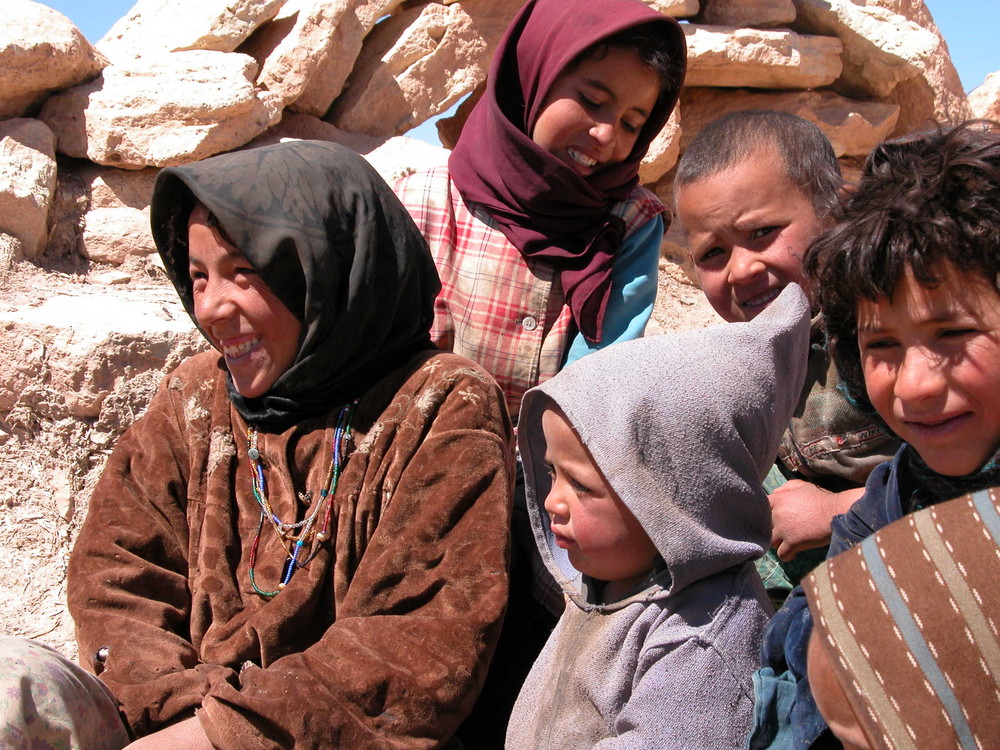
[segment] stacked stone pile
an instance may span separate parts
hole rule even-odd
[[[0,35],[0,278],[4,279],[0,334],[0,502],[9,506],[0,519],[0,554],[19,563],[0,567],[0,588],[13,605],[0,608],[0,632],[26,633],[66,647],[72,633],[61,603],[66,550],[109,446],[144,407],[163,371],[202,345],[158,268],[148,228],[148,198],[157,169],[286,138],[316,138],[340,142],[366,155],[387,179],[446,160],[447,151],[404,136],[407,131],[464,103],[438,125],[443,144],[452,145],[484,80],[491,53],[522,0],[141,0],[94,46],[64,16],[32,0],[6,0]],[[965,97],[943,40],[921,0],[646,0],[659,11],[685,21],[690,69],[680,105],[643,164],[640,178],[669,202],[672,169],[687,143],[706,123],[728,111],[755,107],[787,110],[819,124],[847,164],[862,157],[882,138],[918,128],[931,119],[946,122],[1000,111],[1000,78],[993,75],[971,101]],[[656,330],[704,324],[712,317],[680,267],[664,261]],[[666,259],[680,260],[684,251],[673,233],[664,244]]]

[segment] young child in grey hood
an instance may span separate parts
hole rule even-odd
[[[752,721],[751,675],[757,666],[760,642],[772,608],[752,562],[763,554],[771,540],[770,510],[761,479],[769,469],[802,387],[809,342],[809,303],[799,287],[791,283],[771,305],[751,321],[625,342],[582,359],[525,395],[519,421],[529,511],[540,554],[568,598],[567,607],[522,687],[507,730],[507,749],[741,748]]]

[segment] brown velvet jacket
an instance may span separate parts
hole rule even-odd
[[[337,487],[330,540],[273,600],[254,594],[248,578],[248,558],[259,518],[247,458],[246,425],[228,399],[225,371],[214,352],[194,356],[164,380],[146,415],[122,437],[95,490],[69,565],[69,601],[83,660],[111,687],[132,730],[140,736],[197,713],[212,743],[223,750],[282,747],[430,748],[449,738],[476,698],[497,638],[507,598],[508,537],[512,472],[510,425],[499,389],[479,367],[453,354],[426,351],[369,389],[355,412],[348,459]],[[338,404],[325,416],[258,439],[272,506],[279,517],[304,516],[305,506],[296,496],[307,489],[318,495],[328,470]],[[275,589],[286,554],[265,524],[255,569],[260,588]],[[103,665],[95,655],[103,646],[109,649]]]

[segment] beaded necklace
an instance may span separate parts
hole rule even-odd
[[[260,516],[249,557],[249,579],[254,592],[265,598],[273,598],[287,585],[297,568],[304,567],[313,559],[319,550],[322,542],[328,539],[334,496],[344,460],[343,447],[349,441],[351,433],[351,418],[358,402],[356,401],[342,407],[339,413],[333,441],[331,462],[326,481],[326,486],[321,491],[315,505],[302,521],[295,523],[282,522],[272,510],[268,500],[264,473],[257,444],[257,428],[247,427],[247,454],[251,473],[253,494],[260,508]],[[255,578],[255,565],[258,548],[265,521],[269,521],[276,535],[286,549],[287,557],[277,589],[273,591],[265,591],[258,587]],[[311,503],[313,493],[309,491],[297,494],[302,503]],[[321,524],[317,527],[316,522],[324,508]]]

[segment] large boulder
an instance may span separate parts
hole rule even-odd
[[[205,341],[194,327],[172,288],[121,289],[112,295],[101,285],[84,284],[61,288],[58,293],[24,304],[6,304],[0,311],[0,414],[7,415],[17,408],[32,413],[27,422],[68,418],[99,418],[105,398],[128,380],[149,369],[160,371],[168,363],[175,367],[180,359],[206,347]]]
[[[179,165],[243,146],[281,118],[280,104],[264,92],[258,92],[253,83],[258,64],[247,55],[200,50],[171,53],[133,61],[129,66],[110,65],[96,81],[59,93],[46,102],[39,117],[57,134],[59,151],[70,156],[85,158],[99,164],[129,169]]]
[[[18,247],[5,259],[0,255],[0,274],[9,268],[9,263],[18,256],[34,258],[44,249],[47,232],[48,214],[53,198],[57,176],[55,156],[55,138],[52,132],[44,123],[32,119],[17,118],[0,122],[0,233],[10,235],[18,241]]]
[[[699,23],[723,26],[769,28],[789,25],[795,20],[796,14],[793,0],[739,0],[735,2],[731,0],[703,0],[701,9],[696,19]]]
[[[132,257],[153,255],[157,251],[150,232],[149,205],[157,169],[125,170],[108,167],[90,166],[81,170],[80,175],[85,184],[89,198],[89,208],[83,220],[82,243],[81,251],[84,257],[96,262],[120,265]]]
[[[652,141],[646,155],[641,162],[639,170],[639,180],[641,184],[653,184],[676,165],[680,152],[681,130],[681,108],[679,104],[673,112],[661,131]]]
[[[450,151],[406,136],[388,137],[346,132],[327,122],[309,115],[292,113],[286,115],[279,124],[270,129],[249,144],[248,149],[290,140],[320,140],[340,144],[364,156],[382,177],[390,185],[402,176],[445,164]]]
[[[996,120],[1000,120],[1000,72],[995,72],[988,75],[982,84],[969,94],[969,103],[975,117]]]
[[[899,82],[919,74],[917,64],[934,53],[939,45],[933,33],[900,15],[881,7],[866,7],[857,5],[849,0],[795,0],[798,16],[798,26],[840,38],[844,46],[844,70],[840,88],[850,95],[861,97],[880,98],[888,96]]]
[[[684,85],[691,86],[743,87],[770,89],[811,89],[831,84],[841,75],[843,46],[837,37],[802,35],[787,30],[775,31],[689,24],[684,26],[688,47],[688,69]]]
[[[828,91],[767,93],[738,90],[695,88],[686,90],[682,93],[683,121],[682,153],[690,141],[710,122],[732,111],[755,109],[770,109],[789,112],[816,124],[830,140],[837,155],[864,156],[893,130],[898,112],[897,105],[853,100]]]
[[[379,135],[397,135],[446,110],[471,91],[485,78],[493,52],[503,32],[524,0],[468,0],[447,5],[433,3],[401,13],[382,22],[367,39],[343,94],[338,98],[327,118],[342,129]]]
[[[318,140],[332,142],[346,147],[360,154],[366,154],[384,143],[388,138],[344,131],[315,116],[292,112],[286,112],[278,123],[247,144],[246,148],[254,148],[276,144],[288,140]]]
[[[896,132],[907,132],[924,124],[929,120],[954,121],[967,118],[970,114],[966,98],[942,37],[927,15],[923,4],[888,3],[908,16],[879,4],[860,5],[848,0],[794,0],[797,12],[796,26],[817,33],[837,36],[844,44],[844,71],[834,88],[844,95],[861,99],[877,99],[897,104],[900,108]],[[923,19],[929,25],[921,25],[918,19]]]
[[[6,0],[3,9],[3,21],[0,28],[0,117],[19,116],[31,111],[52,92],[73,86],[96,77],[106,63],[68,18],[60,13],[32,0]]]
[[[119,20],[97,44],[98,50],[113,61],[126,63],[133,59],[170,52],[199,49],[232,52],[260,26],[275,16],[286,0],[138,0],[127,15]]]
[[[392,12],[403,0],[288,0],[273,21],[263,27],[242,49],[262,62],[257,83],[294,111],[317,116],[323,116],[342,89],[365,37],[382,17]]]
[[[0,554],[8,562],[0,567],[0,618],[5,633],[40,639],[57,647],[71,657],[76,653],[72,621],[65,609],[65,573],[68,554],[87,507],[87,498],[120,434],[143,412],[164,373],[206,346],[172,291],[164,288],[110,288],[87,282],[24,272],[7,286],[0,310],[0,473],[6,478],[0,490]]]
[[[698,13],[701,7],[701,0],[645,0],[646,4],[652,8],[668,16],[679,19],[693,17]]]

